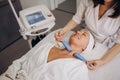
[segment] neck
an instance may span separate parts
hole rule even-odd
[[[110,1],[105,1],[104,4],[105,5],[110,7],[113,6],[114,2],[112,0]]]

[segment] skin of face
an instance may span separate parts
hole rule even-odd
[[[110,2],[114,0],[112,0],[103,0],[106,2]]]
[[[73,33],[70,38],[69,43],[70,45],[75,47],[78,48],[82,48],[83,51],[87,46],[89,42],[89,39],[90,35],[88,31],[84,29],[81,30],[79,30]]]

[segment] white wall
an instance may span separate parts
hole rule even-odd
[[[57,8],[59,5],[60,4],[64,2],[65,1],[67,0],[54,0],[54,5],[55,3],[54,8]]]
[[[54,0],[20,0],[22,8],[24,9],[30,7],[37,5],[43,4],[47,6],[49,9],[52,9],[54,4]]]
[[[50,10],[53,10],[58,7],[58,5],[64,2],[65,1],[67,0],[20,0],[22,8],[24,9],[30,7],[37,5],[43,4],[47,6]]]
[[[64,2],[65,1],[67,0],[57,0],[58,2],[58,4],[60,4]]]

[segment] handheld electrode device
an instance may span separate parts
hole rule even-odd
[[[81,61],[86,62],[88,61],[83,57],[83,56],[78,53],[73,54],[74,57],[81,60]],[[69,45],[66,41],[62,41],[62,43],[64,46],[69,52],[72,51],[71,47]],[[87,63],[91,66],[93,66],[93,64],[89,63]]]

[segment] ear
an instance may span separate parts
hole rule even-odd
[[[86,50],[82,48],[82,51]]]

